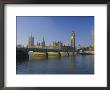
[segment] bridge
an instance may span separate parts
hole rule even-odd
[[[74,50],[74,48],[67,46],[69,47],[65,46],[67,47],[62,47],[61,49],[55,48],[45,48],[47,47],[39,48],[16,48],[16,50],[21,50],[25,52],[33,51],[34,52],[62,52],[60,51],[67,52],[73,52]]]
[[[36,59],[40,58],[44,58],[57,57],[65,56],[69,56],[73,55],[74,51],[74,49],[69,47],[67,48],[68,47],[59,49],[49,48],[16,48],[16,57],[17,59],[16,60],[20,61],[18,60],[22,61],[23,60],[24,62],[24,58],[26,60],[28,60],[31,55],[33,57],[30,57]],[[33,52],[28,52],[31,51]]]

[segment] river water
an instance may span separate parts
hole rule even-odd
[[[94,74],[94,55],[74,55],[76,56],[66,57],[56,58],[40,60],[31,60],[23,62],[17,63],[16,66],[16,74]]]

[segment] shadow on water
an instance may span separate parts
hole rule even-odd
[[[17,63],[20,62],[28,61],[29,60],[29,56],[28,53],[21,50],[17,50],[16,53],[16,61]]]

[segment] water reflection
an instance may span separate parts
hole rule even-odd
[[[93,74],[94,72],[94,55],[75,55],[77,56],[65,57],[52,57],[48,59],[36,60],[31,60],[20,63],[17,63],[17,69],[16,67],[17,74]]]

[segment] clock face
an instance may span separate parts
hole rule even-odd
[[[70,38],[73,39],[73,36]]]

